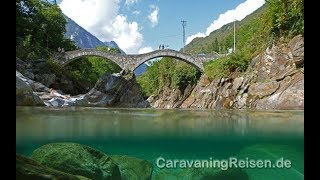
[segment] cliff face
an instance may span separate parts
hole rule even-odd
[[[159,91],[158,95],[151,95],[147,100],[150,104],[151,107],[158,108],[164,108],[168,109],[173,108],[177,108],[181,106],[181,105],[190,94],[194,88],[195,86],[196,85],[191,86],[190,84],[184,89],[173,89],[168,86],[170,85],[165,86]]]
[[[295,37],[288,43],[282,43],[275,45],[270,49],[269,48],[254,58],[252,60],[248,69],[244,74],[232,75],[232,77],[218,78],[211,80],[204,74],[200,79],[197,85],[192,91],[185,91],[183,95],[186,99],[181,103],[177,103],[173,105],[172,100],[179,99],[182,93],[173,93],[176,91],[167,91],[167,93],[160,93],[156,99],[148,98],[152,107],[160,107],[169,108],[173,107],[190,108],[236,108],[243,109],[247,108],[264,109],[304,109],[304,38],[300,35]]]

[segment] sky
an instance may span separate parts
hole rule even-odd
[[[187,21],[185,31],[186,45],[195,37],[204,37],[208,35],[213,31],[235,20],[241,20],[264,4],[266,0],[58,0],[57,2],[63,13],[72,19],[78,24],[102,41],[115,41],[122,50],[129,54],[145,53],[158,49],[160,44],[164,44],[166,48],[180,50],[183,46],[183,33],[182,20]]]

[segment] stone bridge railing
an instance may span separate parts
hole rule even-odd
[[[148,53],[140,54],[126,55],[100,51],[95,49],[79,49],[81,50],[70,51],[66,52],[59,57],[57,61],[63,65],[65,65],[79,58],[86,56],[96,56],[103,57],[109,59],[115,63],[123,69],[128,69],[132,71],[134,70],[143,63],[149,60],[160,57],[172,57],[181,60],[190,64],[196,67],[203,72],[203,63],[217,58],[223,56],[217,53],[198,55],[192,55],[173,50],[169,49],[160,50],[156,50]]]

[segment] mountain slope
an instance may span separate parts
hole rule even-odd
[[[81,48],[96,48],[94,47],[99,46],[106,45],[97,38],[80,26],[71,19],[69,17],[65,16],[66,21],[67,19],[66,28],[66,32],[64,36],[74,41],[77,46]]]
[[[120,49],[116,42],[112,41],[108,42],[103,42],[89,32],[87,31],[71,19],[65,15],[64,16],[67,21],[66,28],[66,32],[64,36],[74,41],[77,46],[81,48],[96,48],[96,46],[106,46],[119,49],[121,52],[121,54],[127,54],[121,49]],[[146,63],[141,65],[134,71],[136,76],[138,76],[146,71],[147,67]]]
[[[185,47],[185,51],[192,54],[203,53],[210,53],[213,51],[214,47],[213,48],[216,38],[219,43],[220,54],[221,53],[225,53],[229,50],[228,49],[233,47],[233,36],[230,36],[230,34],[233,34],[233,22],[231,22],[212,32],[207,36],[205,37],[198,37],[194,39],[188,44]],[[240,21],[236,21],[236,32],[237,34],[237,30],[246,25],[253,19],[258,17],[262,15],[261,14],[265,12],[267,8],[266,4],[264,4],[264,5]]]
[[[114,48],[120,49],[121,52],[124,53],[114,41],[108,42],[103,42],[79,25],[70,18],[65,15],[64,16],[67,22],[66,25],[66,33],[63,35],[67,38],[73,40],[78,47],[83,48],[96,48],[96,46],[106,46]]]

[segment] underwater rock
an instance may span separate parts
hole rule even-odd
[[[121,179],[124,180],[150,180],[152,175],[153,167],[153,165],[149,162],[145,160],[132,157],[124,155],[112,155],[111,157],[114,161],[119,167],[121,174]]]
[[[121,179],[119,168],[109,156],[99,151],[87,146],[75,143],[51,143],[43,146],[33,151],[31,158],[37,161],[43,165],[45,165],[51,168],[69,173],[74,174],[80,175],[85,177],[93,179],[97,179],[114,180]]]
[[[89,179],[84,177],[66,173],[47,167],[35,161],[34,160],[19,154],[16,154],[16,179],[22,179],[20,180],[31,179],[61,179],[78,180],[82,180]]]

